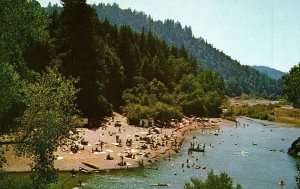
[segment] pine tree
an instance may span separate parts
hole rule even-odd
[[[64,0],[62,1],[64,9],[61,15],[61,24],[60,39],[61,43],[60,48],[60,54],[62,58],[64,71],[69,75],[76,77],[79,77],[78,87],[81,89],[78,95],[78,105],[84,116],[89,118],[89,122],[93,125],[96,124],[99,119],[105,115],[111,113],[111,108],[106,98],[103,96],[105,92],[105,74],[106,69],[104,64],[99,59],[99,46],[99,41],[96,34],[97,22],[98,24],[97,16],[94,10],[88,5],[87,5],[85,0]]]

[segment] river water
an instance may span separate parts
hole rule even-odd
[[[287,150],[293,141],[300,136],[300,128],[282,127],[274,125],[266,125],[253,121],[245,119],[239,119],[240,125],[236,127],[221,127],[218,136],[200,131],[196,131],[188,134],[180,152],[172,157],[171,161],[165,160],[161,161],[154,165],[159,170],[144,168],[140,169],[112,171],[90,177],[87,181],[85,188],[98,189],[131,189],[166,188],[183,189],[184,183],[189,181],[191,177],[206,178],[207,172],[213,169],[215,173],[226,172],[232,177],[235,184],[238,183],[242,185],[243,189],[280,189],[279,181],[283,180],[287,184],[282,188],[289,189],[293,189],[297,186],[293,178],[297,174],[295,165],[297,161],[286,154]],[[201,144],[206,143],[207,148],[205,153],[194,152],[192,156],[187,153],[190,142],[199,143]],[[149,186],[156,183],[167,183],[171,185],[166,187]],[[186,164],[188,158],[191,166],[192,167],[182,169],[182,163]],[[191,165],[194,164],[199,164],[207,169],[196,169]]]

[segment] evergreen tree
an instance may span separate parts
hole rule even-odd
[[[295,66],[291,69],[287,75],[283,76],[283,80],[284,84],[283,91],[287,96],[288,100],[293,103],[293,106],[297,108],[300,108],[300,62],[299,64]]]
[[[102,61],[99,61],[99,47],[101,47],[99,40],[96,35],[96,30],[98,21],[95,11],[88,5],[87,5],[85,0],[62,0],[63,10],[61,14],[60,45],[59,51],[62,59],[64,69],[67,74],[79,78],[78,86],[81,90],[78,94],[78,105],[84,116],[89,118],[89,122],[93,125],[97,124],[98,120],[103,116],[111,113],[111,107],[104,95],[105,91],[106,68]]]
[[[119,33],[120,37],[119,46],[117,47],[118,51],[118,55],[124,67],[125,81],[125,88],[132,87],[133,85],[133,78],[137,73],[137,63],[136,56],[135,58],[137,52],[133,39],[133,34],[130,27],[126,26],[122,26]]]

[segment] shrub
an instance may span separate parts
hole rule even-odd
[[[242,189],[241,185],[237,184],[237,186],[235,187],[233,186],[233,182],[231,177],[226,173],[224,173],[224,172],[219,175],[213,174],[215,173],[212,171],[208,172],[208,173],[207,179],[205,180],[204,181],[194,177],[191,178],[191,182],[189,183],[185,183],[185,184],[184,188],[187,189]]]

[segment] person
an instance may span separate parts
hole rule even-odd
[[[142,160],[139,160],[138,164],[140,165],[138,166],[142,166],[140,167],[144,166],[143,159],[141,159]]]
[[[125,166],[126,164],[126,162],[124,162],[124,157],[123,156],[119,156],[121,157],[121,162],[118,163],[119,166]]]
[[[279,183],[279,185],[283,186],[284,184],[285,186],[285,183],[282,179]]]
[[[106,159],[109,160],[113,160],[115,158],[111,157],[110,153],[108,154]]]
[[[104,142],[102,141],[101,140],[100,145],[101,151],[103,151],[103,146]]]
[[[77,173],[73,168],[70,172],[72,177],[75,177]]]
[[[83,180],[79,179],[79,186],[82,186],[82,181]]]

